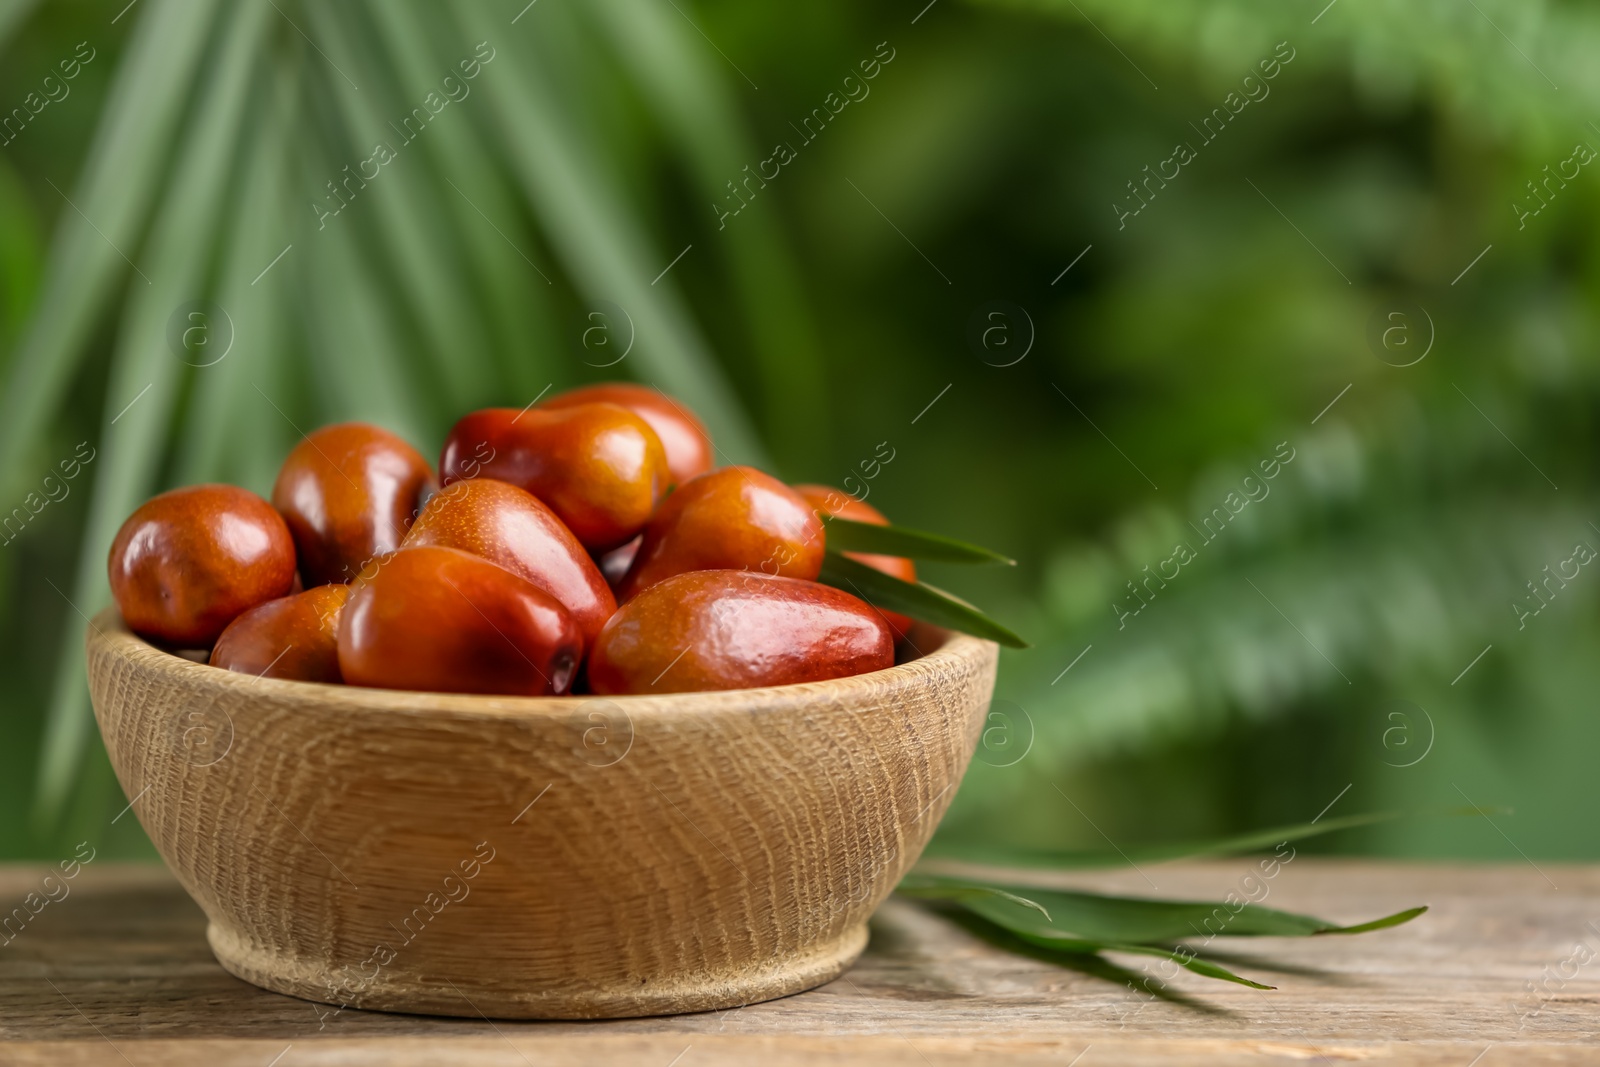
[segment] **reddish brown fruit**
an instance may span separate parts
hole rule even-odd
[[[279,473],[271,499],[285,518],[298,548],[302,575],[307,586],[352,581],[368,561],[398,548],[419,507],[420,496],[433,480],[427,460],[400,437],[368,423],[345,423],[324,427],[307,436],[291,451]]]
[[[481,478],[452,484],[433,496],[417,519],[402,545],[406,548],[431,545],[458,549],[482,557],[524,578],[559,601],[572,615],[589,646],[616,607],[615,598],[599,569],[576,538],[546,505],[524,490],[505,482]]]
[[[555,599],[525,579],[479,557],[455,549],[429,546],[404,549],[381,560],[355,583],[341,619],[337,642],[340,671],[347,684],[394,689],[538,696],[567,692],[583,651],[582,636],[570,613]]]
[[[263,603],[240,615],[223,631],[210,657],[210,665],[237,672],[273,678],[337,684],[342,680],[337,659],[337,634],[340,616],[349,594],[349,587],[341,584],[317,586],[308,591]]]
[[[607,402],[552,409],[488,408],[465,415],[448,434],[441,457],[441,472],[445,485],[479,476],[510,482],[544,501],[590,552],[604,552],[630,541],[648,521],[670,477],[661,442],[647,422],[624,407]]]
[[[883,669],[894,664],[894,637],[877,611],[848,593],[812,582],[742,571],[714,570],[680,574],[652,586],[621,608],[603,630],[589,660],[587,675],[592,692],[602,695],[703,691],[782,685],[842,677]]]
[[[666,499],[648,525],[637,557],[617,592],[623,602],[656,583],[677,574],[696,570],[736,569],[810,580],[820,572],[824,550],[823,526],[808,503],[788,486],[753,468],[735,466],[709,472],[682,485]]]
[[[879,525],[888,525],[888,519],[874,507],[843,492],[826,486],[811,484],[800,484],[792,487],[820,513],[848,520]],[[916,569],[912,560],[904,558],[862,553],[846,552],[846,556],[891,576],[910,582],[916,582]],[[906,616],[891,612],[883,612],[898,642],[909,630],[913,621]]]
[[[181,647],[208,647],[241,612],[288,593],[295,575],[295,546],[283,519],[265,500],[253,493],[229,485],[209,484],[174,490],[155,497],[136,510],[119,529],[109,554],[108,575],[112,592],[126,625],[143,636]]]
[[[577,388],[557,395],[539,404],[544,408],[558,408],[597,402],[615,403],[627,408],[645,420],[656,433],[664,448],[672,482],[678,485],[712,469],[714,465],[712,444],[705,426],[688,408],[675,399],[649,387],[630,383],[612,382]]]

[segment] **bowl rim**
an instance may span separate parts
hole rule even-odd
[[[235,672],[198,662],[150,643],[130,630],[113,604],[91,618],[85,632],[85,647],[91,654],[97,645],[114,659],[163,676],[169,683],[212,695],[237,697],[248,692],[304,707],[329,706],[366,713],[427,714],[490,718],[568,717],[575,712],[595,710],[596,703],[614,705],[630,715],[679,716],[723,710],[782,710],[860,695],[863,691],[878,690],[882,698],[892,698],[894,693],[976,673],[999,654],[994,642],[917,621],[913,632],[928,652],[879,671],[833,679],[768,687],[652,694],[533,696],[474,694],[392,689],[269,678]]]

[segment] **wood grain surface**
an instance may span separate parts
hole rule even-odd
[[[825,1064],[943,1067],[958,1064],[1192,1065],[1415,1064],[1430,1067],[1501,1067],[1600,1063],[1600,867],[1406,865],[1299,858],[1281,871],[1266,904],[1356,921],[1425,901],[1433,910],[1407,927],[1356,937],[1239,940],[1237,966],[1280,987],[1264,993],[1183,974],[1166,987],[1174,999],[1160,999],[1105,978],[1004,952],[923,906],[892,897],[873,918],[871,944],[854,969],[815,991],[722,1012],[599,1022],[494,1022],[333,1009],[257,989],[225,973],[206,946],[204,916],[164,869],[89,863],[70,884],[70,895],[45,906],[0,950],[0,1062],[22,1065],[131,1064],[137,1067],[352,1065],[642,1065],[646,1067]],[[1162,895],[1220,895],[1254,867],[1241,859],[1145,867]],[[18,906],[53,867],[0,867],[0,903]],[[1143,875],[1130,871],[1074,878],[1072,884],[1149,894]]]
[[[360,1007],[509,1018],[594,1018],[725,1008],[807,989],[837,976],[863,949],[868,918],[920,854],[952,797],[980,736],[996,673],[994,644],[922,626],[911,637],[924,655],[884,671],[816,683],[736,691],[597,698],[508,698],[389,691],[263,679],[193,663],[145,644],[108,609],[87,633],[89,686],[107,751],[134,812],[178,880],[210,918],[209,943],[229,971],[280,993]]]

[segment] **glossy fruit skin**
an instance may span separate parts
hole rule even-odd
[[[347,585],[329,584],[261,604],[240,615],[222,632],[210,656],[210,666],[263,677],[336,684],[342,681],[337,658],[337,634],[340,617],[350,591]]]
[[[597,402],[615,403],[629,409],[646,421],[656,433],[664,448],[672,483],[680,484],[712,469],[714,462],[712,441],[703,423],[681,402],[654,389],[633,383],[613,382],[572,389],[545,400],[539,406],[543,408],[557,408]]]
[[[271,499],[284,517],[294,538],[306,587],[354,580],[367,562],[398,548],[418,509],[420,497],[434,477],[426,459],[400,437],[372,424],[352,422],[327,426],[312,432],[291,451],[280,470]]]
[[[894,639],[879,612],[846,592],[813,582],[746,571],[710,570],[684,573],[655,584],[622,607],[603,630],[590,655],[586,676],[592,692],[601,695],[703,691],[782,685],[849,676],[884,669],[894,664]]]
[[[642,540],[641,536],[620,547],[599,555],[595,561],[608,585],[614,591],[620,586],[638,553]]]
[[[238,615],[262,603],[288,594],[295,576],[295,546],[283,518],[265,500],[246,490],[227,485],[205,484],[159,494],[134,511],[119,529],[109,553],[108,574],[112,592],[126,625],[142,636],[179,647],[207,648]]]
[[[443,546],[407,547],[381,560],[354,584],[341,619],[337,642],[340,671],[347,684],[406,690],[539,696],[566,692],[584,652],[582,636],[570,613],[554,598],[526,580],[478,556]]]
[[[617,592],[621,603],[672,575],[698,570],[733,569],[812,580],[820,573],[825,545],[822,525],[811,505],[785,484],[753,468],[736,466],[717,469],[681,485],[664,501],[645,530],[639,552]]]
[[[488,408],[465,415],[452,429],[443,448],[440,465],[444,485],[479,476],[510,482],[544,501],[590,552],[604,552],[630,541],[647,523],[670,479],[664,449],[648,423],[625,407],[606,402],[551,409]]]
[[[572,615],[588,647],[616,608],[616,599],[597,566],[577,539],[547,506],[531,494],[507,482],[484,478],[455,482],[434,495],[413,524],[402,546],[406,548],[431,545],[458,549],[483,558],[521,576],[559,601]]]
[[[889,525],[888,520],[878,509],[844,492],[827,486],[812,484],[799,484],[792,487],[820,513],[849,520],[877,525]],[[905,558],[863,553],[846,552],[845,556],[894,577],[910,582],[916,582],[916,569],[913,561]],[[897,641],[904,637],[913,624],[913,620],[899,613],[883,612]]]

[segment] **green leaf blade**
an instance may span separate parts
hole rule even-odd
[[[88,339],[131,269],[122,249],[137,261],[143,258],[137,241],[160,192],[160,180],[167,166],[216,17],[217,3],[187,4],[172,0],[152,6],[137,18],[124,61],[119,64],[85,164],[62,214],[34,312],[0,384],[0,454],[11,460],[31,453],[70,387],[72,377],[89,352]],[[10,463],[0,476],[8,497],[19,496]]]
[[[934,624],[990,640],[1012,648],[1026,648],[1030,645],[1014,632],[971,606],[922,583],[905,582],[831,550],[826,553],[818,581],[853,594],[881,609],[896,612]]]
[[[655,287],[652,264],[669,262],[673,252],[652,240],[644,216],[626,196],[615,172],[598,153],[593,138],[573,125],[573,117],[562,105],[563,89],[550,80],[549,65],[518,64],[509,56],[486,70],[478,86],[485,95],[487,119],[505,150],[505,163],[520,185],[530,209],[545,223],[545,236],[567,274],[582,293],[606,297],[627,310],[641,339],[634,353],[636,378],[682,399],[705,420],[724,459],[767,467],[766,451],[745,414],[728,379],[671,281]],[[492,40],[502,35],[503,21],[474,6],[440,7],[466,28],[469,40]],[[525,41],[538,42],[537,35],[525,35]]]
[[[1082,891],[1044,889],[982,879],[948,878],[922,875],[908,879],[902,891],[915,896],[953,900],[1008,929],[1044,937],[1085,939],[1109,943],[1164,944],[1192,938],[1276,936],[1281,937],[1307,937],[1325,934],[1366,932],[1404,924],[1428,910],[1425,906],[1411,908],[1365,923],[1343,926],[1315,917],[1271,908],[1241,899],[1233,901],[1189,901],[1110,895]],[[1261,880],[1263,900],[1270,886],[1264,875]]]
[[[1019,906],[1036,910],[1050,922],[1049,911],[1032,899],[997,887],[981,884],[966,884],[936,879],[908,879],[896,888],[904,894],[923,898],[962,901],[991,896],[1006,900]]]
[[[1158,946],[1047,936],[1010,931],[1013,935],[1034,946],[1066,954],[1099,953],[1105,951],[1121,952],[1167,959],[1201,976],[1235,983],[1259,990],[1272,990],[1276,988],[1241,976],[1217,964],[1186,952]]]
[[[1341,927],[1332,927],[1320,930],[1319,934],[1339,935],[1364,933],[1402,925],[1418,917],[1429,910],[1429,906],[1423,905],[1406,909],[1390,915],[1364,923]]]
[[[1065,955],[1091,955],[1111,951],[1165,958],[1199,975],[1265,990],[1275,988],[1240,976],[1213,962],[1201,959],[1191,952],[1166,945],[1141,943],[1136,940],[1086,936],[1076,931],[1062,930],[1045,905],[1035,898],[1043,894],[1031,891],[1028,897],[999,887],[949,880],[912,878],[902,883],[898,891],[908,896],[954,902],[983,921],[1032,946]]]
[[[832,516],[823,516],[827,547],[833,551],[866,553],[931,561],[971,564],[999,564],[1014,566],[1016,561],[985,548],[942,535],[916,529],[891,525],[865,523]]]

